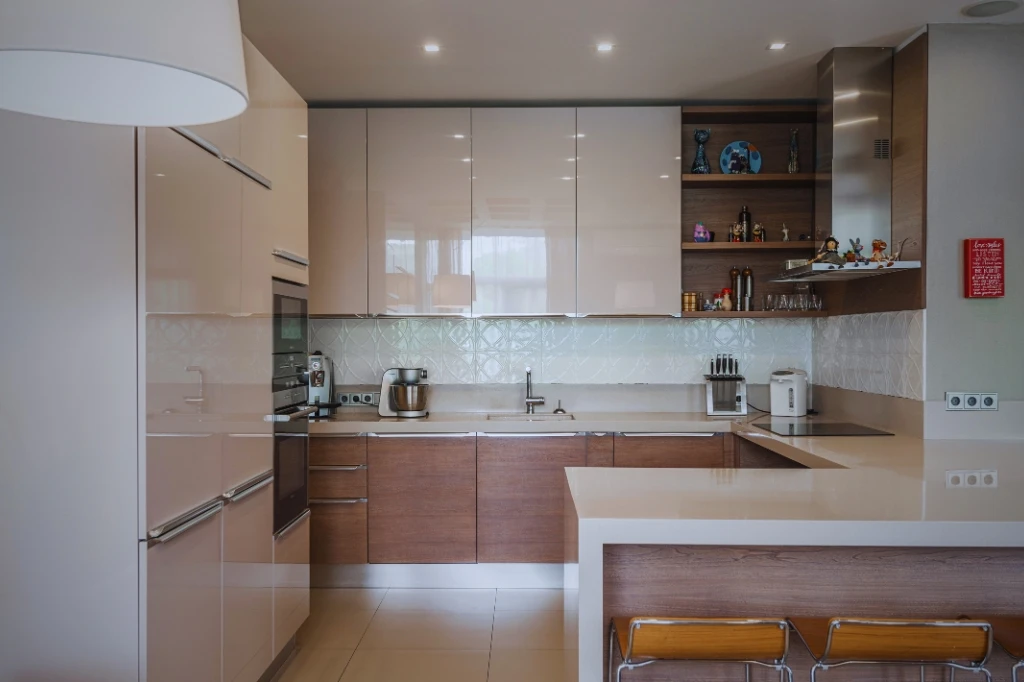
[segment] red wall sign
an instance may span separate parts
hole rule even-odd
[[[965,261],[964,276],[965,298],[990,298],[1003,297],[1005,293],[1005,271],[1004,238],[964,239],[964,257]]]

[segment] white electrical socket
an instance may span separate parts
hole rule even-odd
[[[980,409],[985,410],[998,410],[998,393],[980,393],[981,404]]]
[[[998,487],[998,470],[983,470],[978,472],[981,479],[980,483],[981,487],[995,488]]]
[[[981,395],[978,393],[964,393],[964,410],[981,410]]]
[[[961,392],[945,392],[946,408],[947,411],[954,410],[964,410],[965,408],[964,404],[965,394]]]
[[[998,470],[949,470],[945,472],[946,478],[946,488],[994,488],[998,487]]]
[[[956,488],[965,487],[964,478],[964,471],[952,470],[950,471],[946,471],[946,488]]]

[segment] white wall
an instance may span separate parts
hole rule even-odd
[[[926,412],[926,434],[930,437],[982,437],[986,435],[1024,435],[1024,401],[1024,374],[1024,270],[1019,263],[1024,251],[1024,153],[1021,142],[1024,129],[1024,25],[935,25],[929,27],[929,41],[927,297],[928,321],[925,343],[927,400],[941,402],[946,391],[988,391],[1000,393],[1001,415],[943,413],[943,405],[929,405]],[[962,240],[971,237],[1005,237],[1007,258],[1006,298],[993,300],[968,300],[962,294]],[[1010,428],[998,427],[992,420],[998,417]]]
[[[136,316],[134,134],[131,128],[89,126],[0,112],[0,357],[0,575],[0,680],[73,680],[77,682],[115,682],[138,679],[138,617]]]

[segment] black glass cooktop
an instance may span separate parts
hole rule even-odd
[[[794,437],[847,436],[890,436],[894,434],[872,428],[851,423],[799,422],[784,420],[773,419],[769,422],[753,424],[776,435]]]

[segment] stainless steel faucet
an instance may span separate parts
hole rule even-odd
[[[530,367],[526,367],[526,410],[527,414],[534,414],[536,405],[541,405],[545,404],[545,399],[546,398],[532,395],[533,390],[532,379],[532,372]]]

